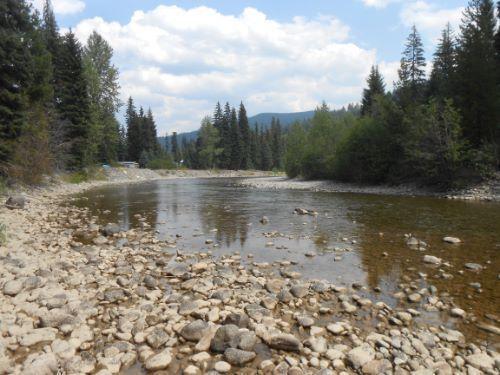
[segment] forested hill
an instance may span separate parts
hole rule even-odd
[[[252,127],[256,124],[265,129],[270,128],[273,118],[279,121],[283,129],[287,128],[292,124],[296,122],[302,122],[310,120],[314,115],[315,111],[311,109],[311,111],[284,113],[260,113],[248,118],[249,123]],[[346,108],[344,107],[340,109],[331,111],[333,117],[337,117],[347,113],[352,113],[356,115],[360,114],[360,105],[350,105]],[[188,142],[196,140],[198,134],[198,130],[182,133],[177,135],[180,141],[185,139]],[[165,137],[163,136],[158,138],[160,144],[165,145]],[[171,137],[169,135],[169,143]]]

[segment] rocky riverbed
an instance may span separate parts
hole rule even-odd
[[[45,374],[118,373],[133,374],[151,372],[170,374],[234,373],[241,374],[349,374],[354,373],[435,374],[497,374],[500,370],[500,358],[493,343],[483,342],[477,343],[467,342],[462,332],[441,326],[427,325],[416,318],[422,313],[410,303],[424,301],[424,305],[448,312],[451,316],[467,320],[467,313],[433,288],[419,289],[416,283],[401,284],[401,298],[409,301],[410,306],[395,309],[378,300],[363,297],[363,285],[339,286],[323,280],[306,280],[285,261],[270,264],[254,262],[252,255],[242,256],[236,253],[217,257],[208,250],[183,254],[177,249],[175,240],[159,241],[146,218],[138,217],[141,227],[123,231],[116,224],[98,225],[87,209],[68,204],[67,194],[93,185],[81,186],[63,186],[31,192],[28,202],[16,199],[0,209],[0,220],[7,225],[8,242],[0,248],[0,373]],[[487,328],[498,334],[498,328],[491,324]]]
[[[488,181],[460,190],[455,190],[443,193],[409,184],[405,185],[365,185],[326,180],[304,180],[297,178],[292,179],[282,176],[267,176],[257,179],[244,179],[238,183],[243,186],[253,187],[263,189],[284,189],[305,190],[321,192],[358,193],[384,195],[409,196],[432,196],[450,199],[481,201],[500,201],[500,173],[497,173],[493,178]]]

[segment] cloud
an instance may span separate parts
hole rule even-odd
[[[451,8],[445,9],[424,1],[414,1],[406,4],[401,11],[400,16],[402,22],[405,26],[409,27],[415,24],[418,30],[431,42],[435,44],[439,38],[441,30],[443,30],[448,22],[449,22],[454,30],[458,30],[461,19],[464,9],[464,7]]]
[[[323,16],[312,19],[296,17],[287,22],[272,20],[256,8],[247,8],[237,15],[227,15],[205,6],[188,9],[161,5],[150,11],[135,11],[128,23],[108,22],[99,17],[83,20],[73,30],[83,43],[95,28],[113,46],[115,64],[119,67],[123,99],[131,95],[139,105],[151,106],[161,131],[188,131],[198,128],[202,116],[212,113],[215,103],[228,101],[234,106],[243,100],[250,115],[266,111],[284,112],[310,110],[324,99],[334,108],[359,100],[370,66],[376,62],[376,51],[362,48],[349,41],[349,27],[333,16]]]
[[[384,8],[388,6],[388,5],[392,3],[398,2],[401,0],[363,0],[363,2],[366,6],[378,8]]]
[[[53,8],[55,14],[63,15],[74,14],[79,13],[83,11],[85,7],[85,2],[81,0],[53,0],[51,1]],[[42,11],[45,1],[46,0],[31,0],[31,2],[37,10]]]

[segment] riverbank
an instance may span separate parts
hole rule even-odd
[[[98,181],[93,183],[53,186],[33,191],[24,207],[16,209],[0,208],[0,221],[6,224],[8,242],[0,250],[0,373],[44,374],[62,371],[68,374],[85,373],[135,373],[161,371],[174,374],[225,373],[252,374],[258,370],[264,373],[312,374],[359,373],[376,374],[388,372],[399,373],[498,373],[500,362],[495,345],[484,343],[472,344],[458,331],[444,327],[428,325],[418,321],[417,301],[426,300],[425,305],[446,312],[456,319],[469,319],[468,314],[436,290],[419,289],[417,279],[401,286],[401,298],[408,303],[393,309],[381,301],[363,298],[364,286],[356,284],[349,287],[339,286],[323,280],[306,280],[286,261],[270,264],[252,262],[252,256],[243,258],[238,254],[217,257],[208,250],[187,254],[179,253],[175,240],[159,242],[145,217],[137,217],[142,226],[123,232],[115,225],[98,226],[87,210],[67,204],[67,194],[114,181]],[[141,181],[137,174],[133,179],[129,174],[130,181]]]
[[[266,177],[255,179],[244,179],[239,182],[240,185],[262,189],[278,189],[305,190],[319,192],[356,193],[384,195],[417,196],[432,196],[450,199],[488,201],[500,201],[500,173],[497,176],[489,181],[462,190],[452,191],[444,193],[422,188],[415,185],[399,185],[395,186],[383,185],[363,185],[326,180],[304,180],[296,178],[292,179],[283,176],[275,177]]]

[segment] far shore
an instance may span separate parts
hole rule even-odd
[[[499,176],[492,180],[463,190],[444,192],[439,192],[409,184],[392,186],[388,185],[368,185],[348,183],[326,180],[307,180],[296,178],[290,178],[282,176],[272,176],[254,179],[250,178],[243,179],[239,184],[242,186],[265,189],[281,190],[279,189],[302,190],[318,192],[353,193],[368,194],[387,195],[410,196],[428,196],[445,198],[449,199],[483,201],[500,201],[500,180]]]

